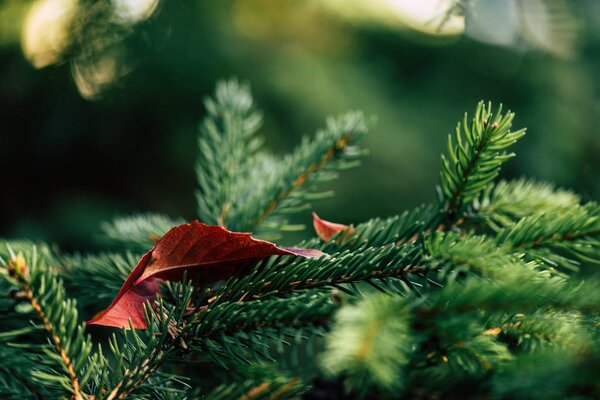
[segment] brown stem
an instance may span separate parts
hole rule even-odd
[[[280,398],[284,395],[292,388],[300,383],[302,381],[298,378],[294,378],[291,380],[270,397],[270,400],[276,400]]]
[[[270,382],[265,381],[260,384],[241,396],[240,400],[250,400],[256,398],[269,388],[270,384]]]
[[[126,370],[123,378],[112,390],[106,400],[123,400],[138,386],[149,378],[152,373],[155,372],[165,359],[166,352],[165,352],[164,348],[159,349],[155,348],[146,359],[142,361],[142,363],[131,371]]]
[[[332,160],[334,156],[345,148],[352,137],[348,135],[344,135],[339,139],[337,140],[335,144],[329,147],[321,159],[321,160],[308,166],[295,180],[293,185],[289,190],[281,192],[272,200],[262,214],[251,223],[255,226],[258,225],[266,219],[276,209],[280,202],[291,195],[295,191],[301,187],[308,179],[311,174],[327,165]]]
[[[28,300],[40,320],[42,321],[44,328],[50,337],[53,346],[55,350],[59,355],[67,370],[68,377],[73,391],[72,399],[77,400],[83,400],[83,396],[79,384],[78,378],[72,362],[64,347],[62,346],[61,339],[56,332],[52,324],[34,294],[26,277],[27,273],[27,267],[22,257],[17,256],[16,258],[11,260],[8,266],[9,272],[18,282],[22,289],[21,296]]]

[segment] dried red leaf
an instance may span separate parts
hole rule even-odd
[[[354,233],[354,229],[347,225],[336,223],[330,222],[322,219],[313,211],[313,226],[318,236],[324,241],[329,241],[331,237],[340,232],[347,231],[347,233],[342,239],[343,242]]]
[[[253,239],[250,233],[231,232],[220,226],[210,226],[196,221],[190,223],[174,227],[157,242],[155,247],[142,257],[123,285],[112,303],[87,323],[125,328],[129,328],[129,319],[134,329],[146,329],[146,325],[143,309],[143,303],[154,300],[159,290],[159,284],[161,280],[179,281],[186,274],[187,278],[204,283],[209,283],[235,276],[247,270],[261,260],[274,255],[287,255],[307,257],[318,257],[325,254],[317,250],[294,248],[281,248],[270,242]]]

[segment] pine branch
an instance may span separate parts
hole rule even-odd
[[[166,393],[184,393],[184,390],[171,387],[174,382],[181,382],[186,379],[175,375],[162,373],[159,369],[169,358],[186,347],[182,340],[186,333],[183,317],[186,310],[184,305],[189,303],[192,293],[191,286],[183,291],[175,304],[167,305],[159,300],[155,305],[155,309],[147,307],[145,311],[148,327],[146,331],[122,330],[120,337],[113,335],[109,343],[115,362],[107,366],[96,375],[95,383],[96,391],[95,396],[99,399],[114,400],[128,398],[134,394],[139,395],[152,394],[153,398]]]
[[[232,377],[233,383],[221,384],[200,398],[207,400],[220,400],[239,399],[243,400],[264,399],[272,400],[290,398],[295,398],[306,390],[306,386],[299,377],[291,376],[283,373],[272,365],[259,364],[243,369]]]
[[[499,280],[503,280],[508,272],[519,273],[524,277],[530,277],[540,275],[553,277],[557,280],[563,276],[550,268],[541,268],[537,262],[525,262],[521,253],[515,254],[510,247],[498,245],[494,240],[484,236],[468,235],[463,235],[455,233],[437,233],[424,239],[424,245],[426,249],[426,255],[421,262],[429,264],[429,269],[438,271],[437,279],[443,282],[453,281],[462,276],[472,274]]]
[[[560,348],[544,351],[538,351],[524,357],[519,357],[511,367],[497,372],[493,377],[491,384],[490,397],[506,399],[524,399],[530,397],[533,388],[537,397],[548,399],[582,398],[587,399],[597,398],[600,394],[600,371],[597,367],[600,362],[600,350],[596,347],[585,351],[571,351],[570,349]]]
[[[519,179],[514,181],[501,181],[495,185],[491,185],[485,190],[480,199],[476,199],[473,204],[473,215],[469,217],[475,221],[482,220],[496,232],[502,228],[511,225],[524,217],[536,214],[560,211],[565,211],[578,205],[581,197],[570,191],[556,188],[550,184],[527,179]]]
[[[524,129],[513,132],[510,131],[514,114],[510,112],[503,114],[501,105],[494,115],[490,102],[486,107],[482,101],[477,106],[473,119],[469,125],[466,113],[462,122],[457,125],[454,145],[451,134],[448,138],[448,158],[442,155],[441,187],[444,198],[444,224],[452,223],[465,211],[465,207],[478,197],[483,190],[498,176],[501,165],[515,155],[504,151],[526,133]]]
[[[199,216],[205,224],[229,226],[230,220],[228,216],[229,210],[236,202],[241,200],[238,186],[248,175],[248,165],[255,163],[253,159],[255,154],[262,144],[262,139],[256,137],[256,133],[262,123],[262,117],[255,109],[254,102],[248,86],[241,84],[235,80],[218,82],[215,92],[214,99],[205,99],[205,105],[207,114],[201,126],[201,135],[198,142],[200,153],[200,158],[196,166],[196,170],[199,186],[199,191],[197,195]]]
[[[40,345],[25,343],[19,344],[20,348],[43,355],[42,362],[30,371],[33,380],[43,384],[45,390],[52,390],[64,393],[66,390],[73,399],[83,399],[87,397],[85,390],[88,386],[89,379],[106,362],[100,352],[92,353],[93,346],[89,337],[84,334],[84,326],[78,323],[78,315],[75,302],[66,298],[62,282],[46,264],[49,260],[38,254],[36,247],[30,248],[26,255],[22,252],[16,253],[8,246],[9,261],[3,263],[7,278],[20,289],[12,297],[27,302],[31,308],[31,313],[41,324],[35,326],[37,331],[43,331],[48,339],[48,344]],[[2,332],[2,336],[17,340],[24,334],[33,333],[32,328],[28,328]]]
[[[392,245],[366,248],[362,251],[353,252],[346,250],[334,253],[329,257],[309,260],[273,258],[256,266],[251,273],[244,277],[227,281],[219,290],[217,295],[218,301],[238,301],[284,295],[288,293],[300,290],[333,287],[347,291],[343,285],[361,282],[370,282],[394,277],[403,280],[408,287],[426,285],[428,281],[420,276],[427,270],[417,265],[420,254],[419,247],[410,244],[396,246]]]
[[[588,313],[600,312],[600,293],[592,289],[597,282],[575,285],[564,279],[537,274],[524,275],[521,271],[507,269],[502,281],[494,280],[483,280],[474,277],[459,283],[449,285],[431,297],[419,315],[425,316],[439,315],[451,312],[458,312],[462,313],[475,312],[484,308],[491,311],[506,312],[517,309],[521,312],[527,312],[541,308],[552,307],[563,310],[577,310]]]
[[[265,327],[300,326],[313,324],[322,325],[332,313],[336,306],[330,294],[311,291],[303,294],[284,298],[278,298],[266,300],[258,300],[247,302],[235,302],[219,303],[213,307],[209,307],[200,313],[199,319],[193,322],[196,326],[193,331],[193,337],[202,339]]]
[[[13,400],[19,400],[25,398],[46,399],[28,379],[25,375],[27,374],[27,371],[23,369],[16,370],[16,368],[6,368],[0,367],[0,395],[2,399]],[[18,355],[12,353],[11,358],[18,359]],[[5,359],[6,354],[0,353],[3,357]]]
[[[410,332],[411,317],[407,311],[398,307],[385,296],[371,296],[362,300],[358,306],[345,307],[336,315],[334,329],[327,337],[326,348],[322,361],[324,369],[332,376],[345,375],[348,388],[359,393],[362,398],[373,392],[373,386],[381,387],[391,394],[402,390],[404,383],[402,368],[409,362],[414,340]]]
[[[294,398],[305,390],[303,386],[299,384],[300,381],[296,379],[289,379],[281,379],[258,382],[255,380],[248,380],[231,384],[222,385],[216,388],[201,399],[210,400],[226,400],[235,398],[243,400],[247,400],[259,398],[262,399],[275,399]]]
[[[595,329],[592,324],[584,328],[578,313],[599,313],[600,296],[594,289],[596,282],[586,285],[571,285],[563,280],[538,275],[524,276],[519,270],[506,270],[502,281],[483,280],[477,276],[450,283],[443,289],[431,292],[424,297],[409,296],[405,298],[380,294],[362,299],[355,304],[347,304],[338,312],[333,330],[327,339],[328,347],[323,359],[324,367],[336,376],[342,374],[346,376],[346,382],[354,382],[353,388],[357,395],[374,394],[362,385],[381,391],[380,396],[397,394],[402,381],[408,393],[428,378],[427,390],[443,392],[467,377],[478,382],[491,371],[502,370],[519,355],[510,349],[526,350],[522,346],[539,346],[543,340],[551,350],[558,344],[579,351],[590,343],[590,335]],[[574,335],[565,338],[560,333]],[[532,341],[529,335],[538,335]],[[551,317],[559,318],[549,323]]]
[[[499,231],[496,238],[497,243],[506,244],[518,251],[525,251],[528,257],[540,260],[552,266],[558,266],[572,270],[576,270],[579,262],[597,263],[600,250],[600,207],[595,203],[589,203],[582,206],[576,206],[568,209],[530,215]]]
[[[386,219],[379,218],[375,218],[359,224],[355,227],[351,227],[353,233],[346,239],[340,241],[335,237],[321,245],[321,250],[330,253],[343,250],[350,250],[352,251],[363,250],[369,247],[383,246],[393,244],[401,244],[409,242],[414,242],[422,235],[436,228],[435,218],[438,211],[436,207],[431,205],[422,205],[416,208]],[[312,242],[308,245],[314,245]]]
[[[313,338],[322,334],[338,304],[330,293],[311,291],[288,297],[244,302],[214,302],[200,312],[190,323],[193,327],[186,340],[191,349],[208,352],[215,361],[225,366],[229,365],[233,362],[249,363],[253,360],[260,362],[267,360],[273,360],[273,356],[282,356],[287,352],[292,352],[291,368],[297,367],[299,355],[293,352],[300,347],[311,348],[306,343],[309,338]],[[289,341],[295,346],[285,346],[285,352],[283,344]],[[281,362],[279,368],[284,367]]]
[[[105,223],[101,226],[103,234],[102,241],[114,247],[132,251],[145,252],[152,248],[156,242],[170,229],[185,222],[183,219],[172,219],[164,215],[152,213],[133,215],[132,216],[117,218],[109,223]]]
[[[122,253],[100,253],[96,255],[79,255],[63,256],[61,260],[63,267],[62,275],[69,290],[78,299],[78,303],[83,307],[90,305],[96,305],[100,302],[106,302],[112,300],[118,292],[123,283],[137,263],[141,255],[128,252]],[[102,287],[102,291],[97,289]]]
[[[591,327],[582,318],[580,314],[573,312],[556,311],[551,309],[541,309],[530,314],[518,313],[511,313],[490,318],[486,325],[488,334],[496,336],[503,342],[516,351],[529,353],[551,349],[556,347],[571,348],[579,351],[583,349],[590,340],[589,332]]]
[[[249,273],[203,287],[181,282],[166,282],[155,302],[145,304],[147,330],[124,330],[110,339],[111,361],[95,350],[78,321],[75,301],[67,299],[60,273],[83,307],[115,295],[142,253],[178,221],[154,213],[118,219],[102,227],[110,245],[129,252],[56,257],[45,246],[39,250],[21,241],[6,253],[0,289],[10,294],[0,304],[0,396],[87,399],[187,399],[201,396],[173,371],[171,362],[194,361],[225,368],[195,379],[213,389],[200,398],[280,398],[299,395],[320,372],[340,381],[356,396],[374,398],[436,398],[513,396],[523,381],[507,372],[527,363],[529,355],[560,357],[584,379],[556,364],[539,368],[532,381],[540,386],[556,370],[567,388],[560,395],[600,393],[593,370],[600,359],[600,293],[594,278],[584,283],[553,268],[574,268],[579,263],[597,262],[600,251],[600,206],[594,203],[580,206],[578,195],[528,180],[492,184],[504,162],[514,155],[506,151],[525,131],[510,132],[513,116],[480,103],[472,120],[459,122],[454,139],[449,137],[447,158],[442,156],[441,189],[443,205],[423,206],[387,219],[375,218],[353,227],[351,234],[324,243],[314,238],[303,246],[322,249],[329,255],[316,259],[273,257],[260,261]],[[252,230],[266,238],[296,227],[289,224],[288,215],[306,208],[310,201],[328,196],[316,187],[337,176],[337,171],[356,165],[363,152],[355,146],[368,130],[363,116],[355,112],[332,120],[311,140],[305,138],[292,154],[280,159],[263,152],[258,130],[262,121],[247,86],[231,81],[218,84],[214,98],[206,101],[207,114],[201,129],[200,146],[198,211],[204,223],[223,225],[234,231]],[[227,370],[236,381],[213,382]]]
[[[234,215],[237,220],[250,221],[250,225],[240,226],[241,231],[256,227],[262,236],[273,234],[287,227],[287,215],[309,207],[310,201],[328,197],[331,193],[318,192],[318,185],[331,180],[337,177],[337,170],[347,169],[358,165],[358,159],[365,153],[354,145],[367,133],[367,125],[362,113],[349,113],[336,118],[328,118],[326,128],[319,131],[312,139],[304,138],[302,144],[280,162],[271,180],[259,191],[254,191],[248,198],[239,212]],[[259,175],[253,178],[260,179]]]
[[[300,297],[270,298],[275,294],[282,297],[285,293],[300,292],[304,289],[334,286],[351,281],[368,281],[370,276],[345,274],[359,266],[364,267],[370,248],[362,254],[363,262],[353,262],[339,254],[334,255],[333,265],[328,268],[329,259],[301,261],[295,265],[298,271],[293,271],[293,262],[282,268],[277,259],[257,269],[257,276],[229,281],[217,294],[209,306],[200,310],[198,319],[193,322],[194,328],[186,340],[188,346],[211,353],[217,360],[231,358],[232,354],[241,361],[245,361],[249,355],[244,349],[250,348],[262,358],[269,358],[269,349],[264,347],[265,339],[264,333],[280,338],[304,328],[327,324],[329,315],[333,310],[325,307],[323,301],[332,305],[330,296],[312,298],[310,292]],[[534,270],[534,265],[528,266],[496,246],[494,242],[480,237],[471,238],[461,247],[456,244],[460,236],[447,234],[444,240],[432,241],[427,247],[430,251],[429,256],[422,263],[422,271],[442,269],[440,263],[451,262],[447,269],[459,274],[461,265],[467,264],[469,269],[492,276],[503,276],[511,264],[523,277],[528,269],[540,279],[545,277]],[[321,281],[302,280],[303,267],[320,277]],[[405,258],[407,249],[419,250],[411,245],[387,246],[392,250],[403,249]],[[377,261],[385,260],[394,265],[393,251],[386,256],[380,253]],[[272,277],[272,282],[254,278],[258,276]],[[392,270],[391,276],[401,276],[400,270]],[[487,261],[494,264],[486,268],[482,267]],[[279,271],[281,276],[275,276],[274,270]],[[377,278],[385,278],[386,274],[380,274]],[[318,263],[322,263],[323,269],[318,269]],[[237,292],[237,287],[243,288],[243,292]],[[404,270],[404,274],[417,272]],[[361,270],[362,275],[369,272]],[[408,265],[417,265],[409,261]],[[379,265],[385,271],[384,264]],[[342,268],[348,268],[344,274]],[[336,275],[340,281],[336,284]],[[229,349],[223,354],[223,348]],[[320,300],[315,303],[312,299]]]
[[[223,225],[234,231],[253,231],[262,238],[273,238],[279,231],[299,228],[288,223],[288,215],[307,208],[307,202],[329,195],[316,191],[317,184],[336,178],[336,171],[357,165],[357,160],[364,152],[353,146],[366,132],[367,128],[363,116],[358,113],[352,113],[327,121],[327,127],[310,140],[304,138],[302,144],[286,157],[279,159],[259,150],[263,140],[255,135],[260,125],[260,116],[254,109],[254,104],[248,87],[238,84],[235,80],[218,84],[214,100],[207,100],[206,105],[208,114],[203,123],[199,140],[201,157],[196,169],[200,190],[198,194],[199,214],[204,223]]]

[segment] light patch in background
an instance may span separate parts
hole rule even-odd
[[[573,13],[570,5],[564,0],[478,0],[470,3],[464,8],[466,16],[466,34],[474,39],[488,44],[514,48],[521,50],[537,49],[561,58],[569,58],[574,56],[581,24]]]
[[[114,81],[130,72],[131,68],[124,60],[125,49],[119,46],[115,46],[90,60],[81,59],[72,61],[71,69],[74,81],[79,92],[82,97],[87,100],[97,100],[106,88],[110,86]]]
[[[522,35],[531,45],[537,48],[560,57],[570,58],[575,55],[581,28],[581,22],[575,17],[569,4],[564,0],[531,0],[525,1],[521,0],[520,4],[522,8]]]
[[[416,30],[435,35],[457,35],[463,33],[465,28],[465,24],[464,17],[454,12],[455,1],[451,0],[387,0],[388,3],[402,21],[407,25]]]
[[[22,48],[25,56],[35,68],[42,68],[60,61],[64,51],[67,47],[69,43],[69,32],[70,24],[77,10],[77,0],[38,0],[31,7],[27,15],[23,25],[21,39]]]
[[[516,46],[520,35],[518,22],[519,18],[518,13],[519,12],[517,4],[513,0],[501,1],[481,1],[476,1],[465,9],[467,21],[466,28],[466,34],[476,40],[487,44],[503,46]]]
[[[366,23],[377,23],[386,25],[392,28],[407,28],[434,36],[455,36],[463,33],[465,25],[464,16],[459,13],[455,12],[456,1],[452,0],[321,0],[322,4],[330,10],[341,16],[354,21]]]
[[[506,47],[519,51],[537,50],[562,58],[572,58],[575,54],[582,23],[573,13],[572,6],[567,0],[318,0],[326,9],[338,16],[356,23],[381,25],[398,31],[408,29],[426,34],[432,37],[449,37],[464,34],[475,40],[489,45]]]
[[[31,7],[25,19],[21,33],[21,42],[24,54],[35,68],[42,68],[67,60],[66,50],[69,50],[68,59],[71,65],[71,72],[77,88],[82,97],[88,100],[95,100],[118,79],[131,71],[133,66],[124,42],[127,36],[134,32],[131,27],[148,19],[157,9],[160,0],[113,0],[109,2],[99,2],[97,7],[86,7],[77,0],[36,0]]]
[[[149,18],[157,8],[159,0],[111,0],[114,8],[114,13],[115,19],[121,23],[134,24],[141,22]]]

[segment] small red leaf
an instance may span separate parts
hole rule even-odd
[[[174,227],[157,242],[156,246],[142,257],[121,288],[119,292],[107,309],[99,313],[87,323],[125,328],[129,328],[129,318],[135,329],[146,329],[146,324],[143,309],[143,304],[154,299],[159,291],[160,279],[175,281],[181,280],[186,271],[188,278],[205,283],[209,283],[229,278],[247,270],[261,260],[274,255],[289,255],[307,257],[318,257],[325,254],[317,250],[278,247],[271,242],[253,239],[250,233],[231,232],[220,226],[211,226],[195,221]]]
[[[329,241],[331,238],[333,236],[339,232],[348,231],[343,240],[344,240],[354,233],[354,229],[347,225],[336,223],[330,222],[322,219],[313,211],[313,225],[316,232],[319,237],[324,241]]]

